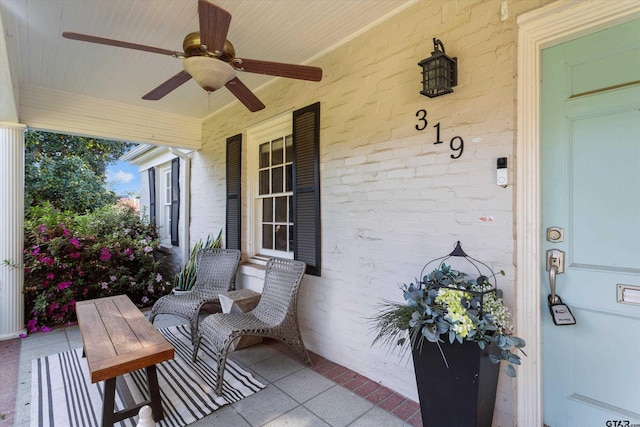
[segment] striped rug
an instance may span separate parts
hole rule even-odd
[[[175,359],[159,364],[157,370],[165,418],[157,426],[185,426],[211,413],[222,406],[235,402],[256,392],[265,387],[227,358],[223,396],[219,397],[214,394],[215,365],[209,348],[203,343],[198,354],[198,359],[195,363],[191,362],[192,348],[189,331],[185,324],[159,330],[175,348]],[[82,348],[32,360],[31,427],[100,427],[104,382],[94,384],[90,381],[86,362],[82,357]],[[117,381],[116,410],[120,410],[130,402],[142,402],[148,397],[145,371],[141,370],[119,377]],[[136,427],[136,417],[114,424],[119,427]]]

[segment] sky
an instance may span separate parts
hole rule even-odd
[[[126,162],[118,161],[107,167],[107,186],[119,195],[130,195],[131,192],[135,195],[139,195],[140,191],[140,175],[137,166],[133,166]]]

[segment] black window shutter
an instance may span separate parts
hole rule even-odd
[[[149,191],[150,198],[149,207],[149,220],[150,224],[155,225],[156,223],[156,197],[155,174],[155,168],[152,167],[148,169]]]
[[[229,249],[241,249],[241,161],[242,135],[238,134],[227,139],[226,162],[226,181],[227,185],[226,206],[226,247]]]
[[[293,174],[294,188],[293,198],[294,210],[294,258],[307,264],[306,272],[313,275],[321,276],[320,189],[319,150],[320,124],[320,103],[316,103],[293,112],[294,170]]]
[[[179,158],[173,158],[171,164],[171,222],[170,226],[171,236],[171,244],[175,246],[179,245],[178,229],[179,219],[180,195],[180,162]]]

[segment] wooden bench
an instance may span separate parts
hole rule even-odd
[[[77,302],[76,307],[79,328],[82,336],[84,351],[87,361],[92,383],[105,381],[105,391],[103,406],[102,427],[111,426],[116,422],[137,415],[139,409],[146,404],[151,406],[154,420],[158,421],[164,418],[155,364],[174,358],[174,349],[126,295],[117,296]],[[116,378],[127,373],[145,368],[151,399],[114,413]]]

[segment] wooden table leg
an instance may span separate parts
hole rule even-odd
[[[113,427],[114,405],[116,385],[116,377],[105,380],[103,408],[102,419],[102,427]]]
[[[164,416],[162,407],[161,398],[157,376],[156,366],[153,365],[146,368],[147,379],[149,387],[151,405],[153,417],[156,422],[162,420]]]

